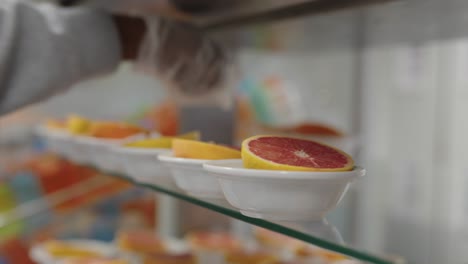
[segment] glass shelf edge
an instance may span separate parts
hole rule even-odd
[[[354,249],[349,248],[345,246],[339,245],[304,233],[266,220],[248,217],[243,215],[239,212],[236,212],[218,205],[190,196],[167,189],[153,184],[139,183],[121,174],[112,173],[110,174],[104,174],[111,177],[115,177],[141,187],[149,189],[200,206],[211,210],[259,227],[265,228],[302,241],[322,248],[328,250],[362,261],[377,264],[395,264],[395,262]]]

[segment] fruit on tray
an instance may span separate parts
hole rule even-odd
[[[163,241],[156,237],[153,231],[145,230],[135,230],[131,231],[123,231],[119,232],[116,238],[116,242],[119,248],[123,250],[138,253],[150,254],[154,254],[165,253],[167,249]]]
[[[168,253],[166,254],[158,254],[146,255],[143,263],[146,264],[193,264],[197,263],[195,258],[192,254],[188,253],[184,254],[176,254]]]
[[[95,137],[99,138],[116,139],[121,139],[129,137],[133,135],[146,132],[144,129],[137,126],[125,123],[120,122],[102,121],[97,121],[92,123],[89,129],[89,135]]]
[[[254,136],[243,141],[242,146],[242,156],[244,167],[254,169],[276,170],[295,171],[347,171],[352,170],[354,166],[354,162],[351,156],[342,151],[327,145],[322,144],[314,141],[303,139],[278,136],[270,136]]]
[[[241,156],[241,152],[233,148],[213,143],[203,142],[190,140],[180,139],[174,139],[172,149],[175,157],[179,157],[197,159],[215,160],[224,159],[239,159]]]
[[[162,137],[146,139],[136,141],[125,144],[125,146],[129,147],[142,148],[165,148],[169,149],[172,147],[172,143],[175,138],[194,140],[198,140],[200,139],[200,135],[199,131],[193,131],[174,137]]]
[[[196,250],[209,250],[225,252],[241,250],[241,242],[230,234],[222,232],[216,232],[198,231],[196,232],[192,232],[187,235],[186,238],[192,248]]]
[[[79,257],[77,258],[68,258],[61,262],[63,264],[129,264],[128,260],[116,259],[94,258],[83,258]]]
[[[72,257],[103,257],[99,252],[84,248],[65,242],[52,240],[45,243],[44,248],[50,255],[57,258]]]
[[[92,121],[78,115],[69,115],[66,121],[66,127],[68,131],[72,134],[86,134],[88,131],[92,123]]]
[[[260,251],[251,251],[242,250],[238,251],[233,251],[227,252],[226,257],[226,263],[229,264],[266,264],[273,263],[278,260],[278,258],[272,254],[266,252]]]

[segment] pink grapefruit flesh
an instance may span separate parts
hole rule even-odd
[[[327,145],[322,144],[318,142],[309,140],[295,138],[276,136],[256,136],[245,140],[242,145],[242,159],[246,168],[260,169],[281,170],[306,171],[348,171],[353,169],[354,163],[351,156],[342,151]]]

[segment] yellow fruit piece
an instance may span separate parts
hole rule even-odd
[[[203,142],[183,139],[174,139],[172,149],[175,157],[179,157],[197,159],[215,160],[224,159],[239,159],[241,156],[241,152],[233,148],[223,146],[212,143]]]
[[[50,241],[45,244],[45,248],[49,254],[55,257],[101,257],[102,255],[95,251],[89,250],[90,249],[85,249],[75,246],[69,244],[64,242],[54,241]]]
[[[177,136],[176,138],[181,139],[196,140],[200,140],[201,136],[199,131],[191,131]]]
[[[200,134],[198,131],[194,131],[188,133],[182,134],[176,137],[161,137],[157,138],[140,140],[133,142],[128,143],[124,146],[130,147],[141,148],[164,148],[168,149],[172,148],[173,140],[177,138],[183,139],[198,140],[200,139]]]
[[[92,122],[89,120],[80,116],[76,115],[71,115],[67,118],[66,125],[67,129],[70,133],[75,134],[86,134],[90,128]]]
[[[342,151],[327,145],[313,141],[303,139],[278,136],[254,136],[243,141],[241,150],[244,168],[270,170],[293,171],[305,171],[330,172],[349,171],[354,168],[354,162],[351,156]],[[257,143],[254,148],[251,144],[252,142]],[[310,166],[315,163],[316,166]]]

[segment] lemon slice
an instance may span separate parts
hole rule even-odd
[[[174,156],[179,157],[189,158],[196,159],[217,160],[222,159],[239,159],[241,156],[241,152],[233,148],[228,147],[211,143],[197,141],[184,139],[174,139],[172,148],[174,153]]]
[[[141,140],[136,141],[125,144],[125,146],[129,147],[142,148],[164,148],[168,149],[172,148],[173,140],[177,138],[183,139],[198,140],[200,139],[200,133],[197,131],[193,131],[188,133],[182,134],[176,137],[165,137],[153,138]]]
[[[85,118],[78,115],[71,115],[67,118],[66,123],[66,127],[68,131],[72,134],[86,134],[90,128],[92,123],[91,121]]]

